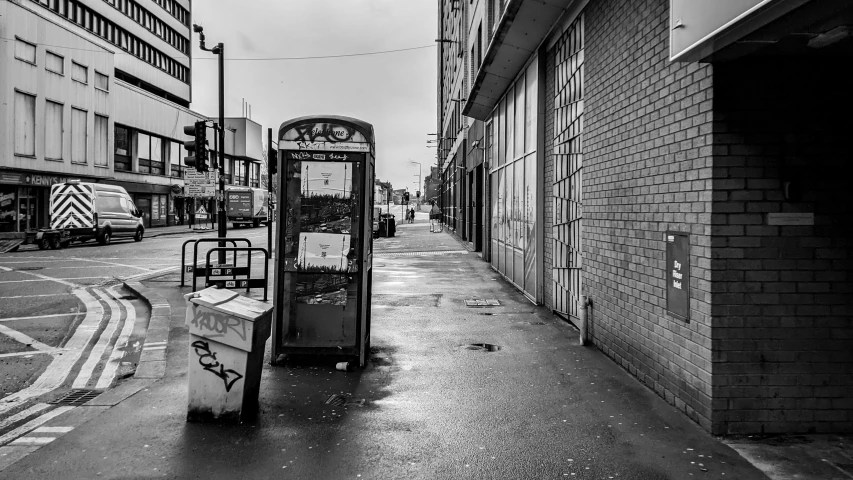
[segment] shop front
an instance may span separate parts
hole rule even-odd
[[[71,177],[38,173],[7,170],[0,170],[0,233],[19,232],[30,231],[48,227],[49,219],[49,206],[50,188],[53,184],[62,183],[72,179],[87,180],[76,177]]]

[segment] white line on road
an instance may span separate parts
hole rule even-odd
[[[72,388],[78,389],[85,388],[92,376],[95,369],[100,362],[107,348],[111,342],[113,336],[121,321],[121,314],[119,306],[113,300],[110,296],[100,290],[94,289],[94,291],[108,306],[110,313],[110,318],[107,325],[100,335],[95,345],[90,351],[87,359],[73,383]]]
[[[172,270],[178,270],[180,266],[173,266],[162,269],[157,270],[153,270],[146,272],[123,278],[122,281],[127,281],[146,276],[152,275],[156,275],[160,273],[165,273]]]
[[[0,323],[0,333],[1,333],[25,345],[31,346],[31,347],[41,351],[53,351],[54,347],[47,345],[32,338],[25,334],[4,325]]]
[[[12,271],[13,269],[7,267],[1,266],[0,265],[0,270],[5,271]]]
[[[54,441],[57,437],[20,437],[9,443],[10,446],[23,445],[45,445]]]
[[[68,292],[63,292],[61,293],[40,294],[34,295],[28,295],[8,296],[0,297],[0,299],[12,299],[27,298],[44,297],[53,296],[57,296],[72,295]]]
[[[53,426],[49,427],[39,427],[31,431],[31,433],[67,433],[71,431],[75,427],[65,426]]]
[[[112,383],[122,359],[126,352],[122,351],[127,345],[134,328],[136,321],[136,314],[135,309],[129,301],[122,299],[116,288],[118,287],[114,287],[107,292],[113,297],[124,307],[126,311],[124,325],[117,339],[110,356],[105,365],[95,388],[100,389],[107,389]]]
[[[44,318],[62,317],[69,316],[75,316],[82,315],[86,312],[76,312],[74,313],[51,314],[45,315],[38,315],[32,316],[18,317],[0,318],[0,322],[16,321],[21,320],[28,320]]]
[[[147,268],[133,265],[122,264],[113,262],[108,262],[100,260],[88,259],[84,259],[76,257],[71,257],[72,260],[77,260],[81,261],[90,262],[101,263],[114,266],[140,269],[144,270],[148,270]]]
[[[16,280],[4,281],[0,281],[0,284],[24,283],[29,282],[37,282],[52,281],[64,284],[69,286],[78,287],[79,285],[63,281],[66,280],[99,279],[102,278],[112,278],[109,276],[88,276],[78,277],[58,278],[43,276],[42,275],[43,279]],[[30,274],[32,274],[28,272],[20,272]]]
[[[53,281],[62,284],[73,287],[79,287],[76,284],[64,281],[63,279],[59,279],[35,273],[28,271],[19,271],[21,273],[37,277],[41,279]],[[14,281],[9,282],[2,282],[5,283],[17,283]]]
[[[38,379],[28,387],[0,400],[0,414],[17,407],[30,399],[52,391],[61,385],[83,353],[103,318],[104,314],[103,308],[99,302],[84,289],[76,289],[71,292],[85,305],[86,315],[70,339],[63,347],[67,350],[66,354],[54,357],[52,361]]]
[[[31,416],[42,411],[43,410],[50,407],[50,405],[43,403],[39,403],[29,407],[29,408],[0,421],[0,430],[2,430],[9,426],[14,424]]]
[[[28,351],[0,354],[0,358],[16,357],[23,356],[31,356],[39,354],[54,354],[60,350],[53,349],[55,350],[46,350]]]
[[[14,439],[31,431],[31,430],[40,426],[52,419],[74,408],[73,406],[62,406],[48,412],[5,434],[0,437],[0,445],[5,444]]]

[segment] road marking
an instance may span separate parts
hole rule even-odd
[[[0,333],[1,333],[25,345],[31,346],[31,347],[41,351],[53,351],[54,347],[47,345],[32,338],[25,334],[1,324],[0,325]]]
[[[35,295],[26,295],[10,296],[0,297],[0,299],[8,299],[29,298],[42,297],[55,296],[72,295],[66,291],[62,293],[39,294]]]
[[[134,328],[136,321],[136,314],[135,309],[130,302],[121,298],[117,291],[117,287],[114,287],[108,291],[125,309],[125,323],[117,339],[110,356],[105,365],[95,388],[100,389],[106,389],[112,384],[122,359],[126,353],[122,351],[127,345]]]
[[[52,391],[61,385],[83,353],[86,347],[103,319],[104,313],[102,305],[90,294],[84,289],[77,288],[71,291],[85,307],[86,315],[70,339],[63,347],[67,350],[66,354],[54,357],[51,363],[39,377],[28,387],[0,400],[0,414],[17,407],[30,399]]]
[[[159,274],[160,273],[164,273],[173,270],[178,270],[180,266],[173,266],[162,269],[156,270],[152,270],[131,276],[122,278],[123,281],[127,281],[146,276]]]
[[[130,268],[134,268],[138,269],[149,270],[147,268],[133,265],[122,264],[118,263],[102,261],[103,260],[86,259],[82,259],[75,257],[71,257],[72,260],[76,260],[90,262],[101,263],[109,265]]]
[[[29,407],[29,408],[0,421],[0,430],[2,430],[9,426],[14,424],[31,416],[45,409],[50,407],[51,405],[44,403],[39,403]]]
[[[67,433],[71,431],[75,427],[65,426],[52,426],[48,427],[39,427],[31,431],[31,433]]]
[[[70,406],[61,406],[44,414],[17,428],[8,432],[0,437],[0,445],[3,445],[16,438],[27,433],[54,418],[76,407]]]
[[[100,362],[116,331],[121,321],[121,312],[119,306],[114,302],[112,298],[102,291],[93,289],[97,296],[107,304],[110,312],[110,318],[107,325],[101,333],[94,347],[89,351],[87,360],[81,368],[76,379],[73,383],[72,388],[78,389],[85,388],[88,383],[91,379],[94,371]]]
[[[85,312],[77,312],[75,313],[52,314],[44,315],[28,316],[22,317],[18,317],[0,318],[0,322],[16,321],[21,320],[29,320],[33,319],[48,318],[70,316],[76,316],[85,314]]]
[[[76,288],[78,285],[68,282],[67,282],[62,279],[58,279],[28,271],[19,271],[21,273],[37,277],[46,280],[54,281],[55,282]],[[9,282],[2,282],[5,283],[17,283],[14,281]]]
[[[164,350],[168,347],[166,346],[158,346],[150,347],[146,345],[146,346],[143,347],[143,350],[147,351]]]
[[[68,277],[58,278],[43,276],[43,279],[19,280],[4,281],[0,281],[0,284],[20,283],[31,282],[37,282],[52,281],[64,284],[70,286],[74,287],[78,287],[81,285],[67,282],[63,280],[75,280],[90,279],[113,278],[110,276],[105,276],[94,276],[72,277]],[[24,273],[30,273],[28,272],[21,272]],[[79,268],[85,268],[84,266]]]
[[[7,271],[12,271],[14,270],[8,267],[0,266],[0,270]]]
[[[53,350],[45,350],[29,351],[0,354],[0,358],[16,357],[21,356],[31,356],[41,354],[54,354],[63,350],[55,349]]]
[[[146,347],[150,346],[165,345],[168,343],[165,341],[162,341],[158,342],[146,342],[144,346]]]
[[[26,445],[45,445],[54,441],[57,437],[20,437],[9,443],[9,446]]]

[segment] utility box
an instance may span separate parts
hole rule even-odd
[[[364,367],[369,352],[374,214],[374,137],[372,125],[357,119],[337,116],[295,118],[281,124],[278,139],[280,166],[278,181],[281,220],[277,224],[274,290],[273,361],[279,361],[280,357],[300,354],[346,357]]]
[[[265,344],[270,335],[272,305],[240,295],[232,290],[211,288],[184,295],[187,302],[186,321],[190,334],[188,383],[188,421],[245,421],[254,417],[258,409],[258,399]]]

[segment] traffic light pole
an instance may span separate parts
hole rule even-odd
[[[219,196],[220,198],[218,212],[218,237],[223,239],[227,236],[225,184],[224,171],[225,156],[224,152],[225,148],[224,105],[224,44],[219,42],[212,52],[218,55],[219,71],[219,145],[220,151],[217,152],[217,165],[219,172]],[[219,264],[224,264],[226,261],[226,253],[223,249],[219,251]],[[219,248],[225,248],[226,244],[225,240],[219,242]]]
[[[268,214],[268,220],[267,224],[268,228],[267,236],[268,242],[267,247],[269,252],[274,256],[274,252],[272,240],[272,225],[273,211],[270,207],[269,199],[272,198],[272,181],[273,177],[272,170],[272,161],[273,163],[272,153],[273,149],[272,144],[272,128],[268,128],[268,140],[267,145],[268,149],[267,156],[267,166],[268,180],[267,184],[268,190],[267,210]]]

